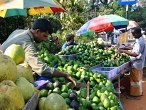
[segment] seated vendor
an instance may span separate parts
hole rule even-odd
[[[72,34],[68,34],[66,37],[66,42],[63,44],[62,49],[63,50],[68,46],[73,45],[77,45],[77,43],[75,43],[74,38],[75,36]]]

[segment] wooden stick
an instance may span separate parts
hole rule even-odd
[[[89,96],[90,86],[90,82],[88,80],[87,85],[87,95],[86,99],[89,100]]]

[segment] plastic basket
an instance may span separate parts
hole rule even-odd
[[[106,74],[108,79],[111,79],[116,76],[117,72],[117,67],[96,67],[98,68],[93,68],[92,70],[93,72],[97,72],[102,74]]]
[[[117,67],[117,73],[119,73],[127,67],[128,67],[130,62],[127,62]]]
[[[93,70],[99,67],[101,67],[101,64],[93,66],[89,69]]]

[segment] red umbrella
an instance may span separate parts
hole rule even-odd
[[[55,2],[56,6],[57,7],[38,7],[30,8],[28,11],[29,14],[32,15],[40,14],[47,13],[52,13],[61,12],[65,12],[65,10],[56,0],[52,0]]]
[[[115,27],[115,29],[126,28],[128,24],[128,20],[120,16],[111,14],[112,15],[105,15],[96,17],[90,20],[83,25],[77,32],[77,34],[84,34],[84,33],[92,31],[98,33],[103,32],[107,32],[112,31]]]
[[[128,30],[132,28],[137,27],[140,25],[135,21],[131,20],[130,22],[129,20],[129,23],[127,27],[127,31]]]

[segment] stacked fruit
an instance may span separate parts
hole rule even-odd
[[[77,84],[81,83],[85,83],[89,82],[89,98],[87,98],[87,90],[86,86],[78,87],[80,88],[75,87],[74,88],[70,82],[66,82],[64,78],[54,78],[51,80],[52,82],[47,84],[45,88],[45,89],[40,90],[40,99],[45,97],[46,98],[49,94],[53,93],[57,93],[61,95],[65,100],[68,106],[68,108],[71,108],[75,110],[82,110],[89,109],[96,110],[101,109],[105,110],[108,109],[112,109],[121,110],[120,106],[119,105],[119,101],[117,97],[113,92],[114,92],[114,89],[112,84],[111,81],[106,78],[105,75],[100,74],[98,73],[94,73],[87,69],[81,67],[77,67],[79,68],[75,72],[72,67],[72,71],[75,73],[70,74],[75,77],[73,77],[77,82]],[[76,76],[79,71],[81,75],[77,77]],[[85,76],[87,76],[87,80],[86,78]],[[63,67],[62,70],[64,69]]]
[[[94,41],[86,44],[85,43],[81,43],[76,46],[70,46],[66,49],[58,53],[60,55],[68,55],[80,53],[76,56],[78,57],[74,60],[78,60],[79,61],[86,66],[87,66],[91,67],[96,65],[101,64],[104,66],[109,67],[118,66],[128,61],[129,61],[129,57],[128,56],[124,54],[120,54],[118,55],[116,51],[118,51],[113,47],[112,47],[105,49],[98,47],[100,45]]]
[[[47,63],[48,65],[48,66],[52,67],[56,66],[60,61],[61,63],[62,58],[61,60],[58,56],[51,53],[50,54],[48,50],[43,50],[39,52],[39,58],[41,58],[43,62]]]
[[[58,55],[66,55],[77,54],[78,53],[77,49],[78,51],[78,46],[74,45],[75,46],[70,45],[72,46],[65,47],[67,48],[63,50],[59,52],[58,51]]]

